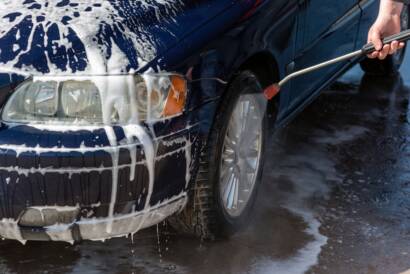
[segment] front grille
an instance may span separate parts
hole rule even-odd
[[[112,156],[107,150],[108,142],[104,131],[87,134],[83,132],[74,134],[43,132],[29,128],[16,128],[0,129],[0,219],[7,218],[17,219],[26,208],[36,206],[69,206],[81,208],[80,217],[107,217],[109,205],[111,201],[112,179]],[[185,175],[187,166],[185,153],[186,141],[172,142],[176,139],[185,141],[187,136],[193,137],[186,130],[176,135],[171,135],[158,140],[154,188],[150,201],[152,206],[181,193],[186,187]],[[123,148],[119,150],[118,186],[114,214],[123,214],[142,210],[145,204],[149,185],[149,175],[145,162],[145,157],[141,146],[137,144],[137,150]],[[131,151],[136,152],[136,160],[135,177],[130,180],[131,162]],[[92,151],[84,152],[77,148],[85,143],[85,147],[92,147]],[[24,144],[31,149],[18,150],[20,144]],[[116,133],[119,140],[124,137],[120,131]],[[75,147],[71,151],[68,147]],[[37,146],[42,149],[33,149]],[[194,144],[199,145],[195,140]]]
[[[63,172],[70,168],[64,167],[60,169],[54,168],[55,171],[44,171],[48,169],[20,169],[17,167],[14,171],[9,168],[0,167],[0,218],[17,218],[24,208],[34,206],[54,205],[59,206],[78,206],[94,210],[93,217],[107,216],[108,208],[110,201],[112,185],[112,172],[111,168],[89,168],[79,169],[75,172]],[[142,209],[145,203],[146,195],[146,191],[148,188],[148,173],[147,168],[143,165],[137,165],[134,180],[130,180],[130,167],[121,167],[118,172],[118,191],[115,212],[122,213],[126,204],[130,201],[136,201],[134,204],[136,210]]]

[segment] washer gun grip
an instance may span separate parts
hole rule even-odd
[[[404,42],[410,39],[410,30],[406,30],[397,34],[387,37],[383,39],[383,43],[384,45],[392,43],[393,41]],[[374,45],[372,44],[374,43],[369,43],[362,47],[362,53],[365,55],[369,54],[375,51],[376,50]]]

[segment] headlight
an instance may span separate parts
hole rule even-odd
[[[130,76],[85,77],[72,80],[58,81],[58,79],[49,81],[44,78],[27,81],[18,87],[7,102],[2,113],[2,120],[9,122],[23,122],[27,123],[40,122],[45,122],[91,124],[101,124],[105,123],[118,124],[125,124],[136,119],[148,121],[162,119],[180,114],[184,110],[187,92],[187,86],[184,78],[177,75],[161,75]]]
[[[92,82],[88,81],[79,82],[77,81],[69,81],[61,83],[61,108],[62,112],[66,118],[71,119],[82,119],[90,122],[97,123],[102,121],[101,110],[101,100],[98,89]]]

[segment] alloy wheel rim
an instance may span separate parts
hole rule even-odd
[[[254,191],[259,169],[262,145],[262,122],[263,116],[255,95],[246,94],[248,95],[241,95],[232,113],[225,135],[220,166],[220,197],[222,200],[225,211],[232,217],[236,217],[240,216],[246,207]]]

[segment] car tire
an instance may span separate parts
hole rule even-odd
[[[403,62],[405,56],[407,45],[404,48],[398,51],[393,55],[388,56],[383,60],[366,58],[359,64],[364,72],[369,75],[382,76],[394,75],[398,73],[401,66]],[[403,10],[401,17],[402,30],[408,29],[409,25],[409,11],[410,7],[406,6]]]
[[[262,94],[262,88],[256,76],[251,71],[244,71],[233,80],[221,101],[207,145],[200,157],[199,168],[195,184],[189,192],[189,200],[185,209],[178,215],[170,218],[171,224],[177,231],[197,236],[202,239],[209,240],[229,236],[248,223],[261,181],[264,162],[264,153],[268,127],[266,116],[266,101]],[[236,129],[234,119],[238,119],[238,112],[241,108],[245,123],[240,123],[241,129]],[[245,138],[238,135],[239,130],[243,130],[250,138]],[[232,145],[238,139],[236,146],[237,150],[231,155]],[[254,130],[254,134],[243,129],[249,126],[248,131]],[[228,172],[232,172],[228,180],[226,176]],[[249,176],[253,167],[255,172]],[[244,108],[248,106],[246,115]],[[252,158],[255,152],[256,158]],[[248,188],[249,193],[245,193]]]

